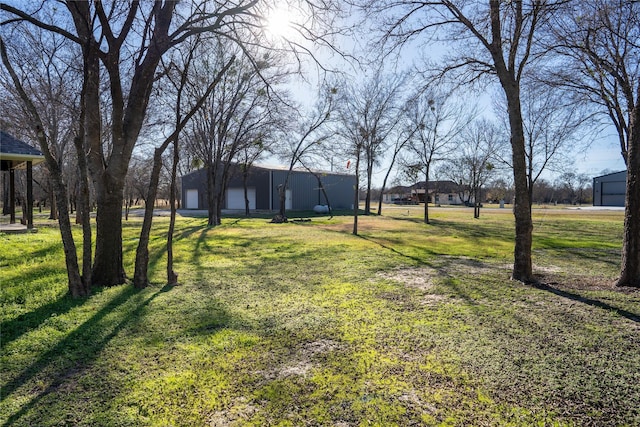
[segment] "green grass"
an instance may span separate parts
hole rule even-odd
[[[270,225],[266,219],[225,219],[222,226],[208,229],[205,218],[179,218],[174,245],[180,286],[164,287],[166,219],[158,218],[150,246],[152,286],[140,292],[128,285],[98,289],[85,301],[67,298],[62,250],[58,230],[38,224],[37,234],[0,235],[1,296],[0,424],[16,426],[270,426],[409,426],[465,426],[640,425],[640,292],[610,287],[618,271],[623,213],[535,210],[534,265],[543,285],[529,286],[508,280],[513,248],[513,218],[508,210],[484,209],[480,220],[473,220],[471,209],[433,209],[431,225],[422,224],[420,208],[387,209],[384,217],[360,217],[361,237],[352,236],[350,217],[313,217],[311,222]],[[140,219],[124,223],[125,268],[131,274]]]

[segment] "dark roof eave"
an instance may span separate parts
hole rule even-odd
[[[0,160],[11,161],[14,169],[22,169],[26,168],[26,162],[31,161],[34,166],[43,162],[45,159],[43,155],[24,154],[4,153],[0,153]]]
[[[625,170],[614,172],[609,173],[607,174],[594,177],[592,178],[595,179],[606,177],[613,175],[619,174],[621,173],[625,173],[627,172],[626,168]]]

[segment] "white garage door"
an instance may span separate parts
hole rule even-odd
[[[186,209],[198,209],[198,190],[196,189],[187,189],[186,196]]]
[[[245,210],[244,188],[229,188],[227,191],[227,209],[234,210]],[[247,196],[249,200],[249,206],[250,210],[256,210],[256,192],[255,188],[247,188]]]
[[[286,210],[290,210],[293,209],[292,192],[290,189],[287,189],[285,193],[285,208]]]

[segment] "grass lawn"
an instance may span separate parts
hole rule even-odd
[[[640,291],[611,287],[619,268],[623,212],[536,209],[534,213],[534,269],[542,284],[533,287],[509,280],[513,246],[513,217],[508,209],[483,209],[481,219],[474,220],[470,209],[431,209],[432,225],[422,224],[420,207],[385,208],[384,217],[359,217],[360,237],[351,236],[351,217],[314,217],[310,222],[270,224],[265,219],[228,218],[218,228],[208,228],[203,218],[178,218],[174,252],[181,286],[164,287],[166,218],[157,218],[151,242],[151,273],[154,285],[140,292],[128,285],[96,289],[90,298],[76,301],[67,297],[62,247],[57,229],[40,218],[36,234],[0,235],[1,294],[0,425],[7,426],[434,426],[640,426]],[[132,218],[124,226],[125,267],[131,275],[140,219]]]

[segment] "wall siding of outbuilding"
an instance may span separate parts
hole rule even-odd
[[[329,204],[322,192],[318,179],[312,174],[308,172],[296,171],[292,171],[289,177],[287,189],[291,190],[292,198],[292,210],[311,210],[317,205],[324,205]],[[355,177],[350,175],[333,174],[325,173],[317,173],[329,198],[332,209],[350,209],[353,203],[355,187]],[[279,209],[279,196],[278,187],[284,183],[287,172],[280,170],[273,170],[272,190],[273,198],[273,209]]]
[[[626,184],[626,171],[622,171],[593,178],[593,206],[625,206]]]
[[[337,174],[327,174],[321,177],[325,190],[329,196],[332,208],[337,209],[353,209],[356,187],[355,175]],[[320,204],[326,204],[326,202]]]
[[[193,207],[187,205],[187,190],[198,190],[198,207],[194,209],[207,209],[208,204],[206,194],[207,196],[207,179],[206,175],[207,169],[203,168],[183,176],[181,181],[182,189],[182,207],[192,209]]]
[[[272,169],[254,166],[250,170],[246,187],[254,188],[256,197],[255,206],[257,210],[279,210],[279,199],[278,186],[284,183],[287,170]],[[317,177],[306,171],[291,171],[288,182],[288,187],[292,195],[292,210],[311,210],[318,204],[324,205],[328,204],[320,188]],[[318,173],[333,209],[348,209],[352,207],[355,187],[355,177],[350,175],[327,173]],[[208,209],[207,192],[206,169],[200,169],[182,177],[182,205],[186,208],[193,208],[187,205],[187,196],[188,190],[198,190],[198,209]],[[227,189],[243,189],[243,177],[237,169],[228,182]],[[223,209],[227,209],[227,199],[225,195]]]

